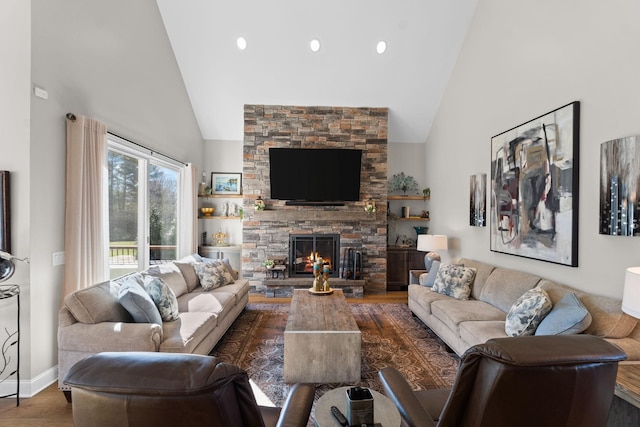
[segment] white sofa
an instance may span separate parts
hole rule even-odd
[[[205,292],[201,285],[193,263],[211,261],[196,254],[181,260],[159,266],[154,266],[143,272],[124,276],[115,280],[103,282],[65,296],[64,305],[59,312],[58,331],[58,369],[59,387],[69,399],[69,388],[63,380],[70,367],[87,356],[104,351],[140,351],[208,354],[247,305],[249,285],[246,279],[237,279],[232,283]],[[119,302],[118,294],[124,283],[135,275],[160,277],[171,289],[177,298],[178,308],[177,320],[159,323],[135,322],[129,311]]]

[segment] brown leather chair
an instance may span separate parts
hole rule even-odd
[[[588,335],[532,336],[494,339],[471,348],[463,355],[452,389],[414,391],[395,368],[384,368],[379,373],[386,395],[392,399],[398,408],[405,424],[409,426],[506,427],[549,427],[560,426],[601,427],[606,425],[615,386],[618,362],[626,358],[625,352],[602,339]]]
[[[65,377],[65,382],[72,387],[72,404],[74,427],[101,427],[126,426],[130,427],[165,426],[231,426],[246,427],[265,426],[307,426],[315,392],[315,386],[310,384],[297,384],[292,387],[283,408],[262,407],[257,404],[246,372],[235,366],[221,362],[217,358],[199,355],[145,352],[106,352],[93,355],[75,364]]]

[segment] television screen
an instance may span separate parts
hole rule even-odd
[[[360,196],[360,183],[362,150],[354,149],[313,149],[291,148],[271,148],[269,152],[270,166],[270,182],[271,198],[280,200],[310,202],[329,202],[358,201]]]

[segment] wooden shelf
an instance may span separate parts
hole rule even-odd
[[[390,220],[405,221],[430,221],[430,219],[429,218],[415,217],[404,218],[400,217],[394,218],[391,217]]]
[[[197,218],[202,219],[212,219],[227,220],[242,219],[242,217],[238,216],[200,216]]]
[[[404,196],[400,195],[391,195],[387,196],[387,201],[396,200],[420,200],[425,201],[430,199],[430,197],[425,197],[421,195],[408,195]]]
[[[235,194],[214,194],[210,195],[198,195],[198,198],[243,198],[243,195],[241,194],[239,195]]]

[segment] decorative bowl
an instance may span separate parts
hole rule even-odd
[[[203,216],[212,216],[215,210],[215,208],[211,207],[204,207],[200,208],[201,211]]]

